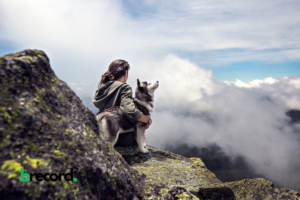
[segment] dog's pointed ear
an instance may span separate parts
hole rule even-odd
[[[137,80],[137,84],[140,88],[140,82],[138,78]]]
[[[142,87],[140,82],[138,78],[137,81],[138,90],[141,92],[143,92],[143,87]]]

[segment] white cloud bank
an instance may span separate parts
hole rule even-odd
[[[151,145],[162,148],[167,144],[177,144],[184,143],[194,146],[204,146],[208,144],[215,143],[221,147],[230,155],[242,155],[257,171],[270,179],[291,187],[300,183],[300,178],[293,173],[300,172],[299,164],[300,158],[300,135],[293,133],[293,127],[288,124],[290,119],[284,114],[290,109],[300,109],[300,76],[278,79],[268,78],[264,80],[256,80],[249,83],[242,83],[238,80],[234,83],[224,82],[216,80],[211,71],[200,67],[186,59],[182,59],[174,55],[168,55],[162,61],[137,63],[140,68],[130,72],[130,77],[138,77],[143,81],[147,80],[152,81],[158,80],[160,85],[156,92],[153,117],[153,124],[146,134],[146,142]],[[133,80],[131,85],[136,85]]]

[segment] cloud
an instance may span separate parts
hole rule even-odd
[[[223,81],[229,85],[235,85],[239,87],[244,87],[248,88],[253,87],[258,87],[262,85],[263,84],[272,84],[279,81],[277,80],[279,79],[275,79],[271,77],[269,77],[262,80],[254,80],[248,83],[244,83],[244,82],[237,79],[235,79],[237,80],[233,83],[229,81]]]
[[[46,0],[42,1],[34,0],[22,1],[12,0],[0,2],[1,17],[0,21],[1,33],[1,39],[12,41],[23,48],[36,47],[49,51],[59,64],[68,63],[84,65],[89,65],[88,69],[95,69],[98,64],[106,64],[118,56],[132,58],[142,57],[156,59],[160,59],[171,52],[176,53],[176,51],[188,52],[203,55],[210,55],[209,60],[205,56],[201,57],[203,62],[220,63],[255,60],[299,60],[300,56],[299,44],[300,45],[299,35],[300,15],[297,9],[300,3],[296,0],[282,1],[277,0],[273,1],[200,1],[148,1],[141,3],[134,1],[97,1],[93,0],[85,1],[76,1],[66,0],[62,2],[57,0]]]

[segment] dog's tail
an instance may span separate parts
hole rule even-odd
[[[99,113],[98,113],[95,115],[96,119],[99,129],[101,129],[101,121],[102,121],[104,117],[103,113],[102,115],[100,111]]]

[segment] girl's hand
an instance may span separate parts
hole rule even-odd
[[[145,129],[148,129],[150,125],[148,124],[147,124]]]
[[[143,114],[140,118],[140,119],[137,120],[144,123],[148,123],[150,119],[149,117]]]

